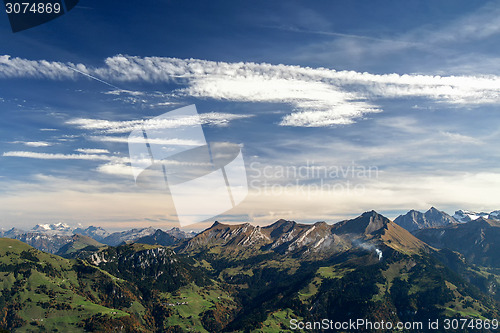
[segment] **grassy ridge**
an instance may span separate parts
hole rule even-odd
[[[117,308],[113,308],[97,291],[95,285],[101,283],[115,284],[117,289],[121,289],[117,280],[113,280],[108,274],[97,271],[89,275],[82,273],[78,261],[72,261],[36,250],[19,241],[11,239],[0,239],[0,303],[2,310],[3,328],[15,328],[20,332],[47,330],[51,331],[74,332],[84,331],[83,321],[95,315],[106,315],[113,319],[131,315]],[[108,306],[102,305],[108,303]]]

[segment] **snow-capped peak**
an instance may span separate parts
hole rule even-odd
[[[495,211],[491,213],[480,212],[480,213],[470,211],[466,210],[457,210],[453,216],[458,222],[462,223],[466,223],[480,218],[493,219],[499,219],[500,217],[500,211]]]
[[[72,229],[68,224],[62,223],[56,223],[52,224],[37,224],[31,231],[43,233],[60,234],[70,234],[72,233]]]

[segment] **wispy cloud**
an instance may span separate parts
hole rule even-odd
[[[136,81],[155,82],[171,82],[182,86],[176,90],[176,96],[190,96],[232,101],[286,103],[291,105],[296,112],[285,116],[280,124],[284,126],[300,126],[315,127],[352,123],[357,119],[368,113],[380,112],[381,108],[375,104],[378,99],[389,98],[423,97],[440,102],[461,105],[496,104],[500,103],[500,76],[448,76],[405,74],[375,74],[350,71],[337,71],[332,69],[268,64],[264,63],[232,63],[201,60],[154,57],[137,57],[118,55],[107,59],[104,67],[94,68],[81,64],[65,64],[57,62],[34,61],[4,56],[0,58],[0,77],[43,77],[51,79],[74,79],[73,71],[67,68],[75,67],[81,72],[112,82]],[[139,121],[117,122],[83,118],[69,121],[68,124],[75,125],[83,129],[100,130],[106,133],[124,133],[145,122]],[[206,124],[223,125],[234,119],[246,116],[218,113],[203,114]],[[150,122],[150,126],[179,126],[179,124]],[[135,92],[113,90],[114,94],[138,94]],[[183,124],[190,123],[186,119]]]
[[[385,69],[390,64],[394,66],[394,70],[431,73],[482,74],[500,73],[496,52],[492,51],[500,31],[500,7],[497,1],[473,3],[480,9],[474,10],[451,12],[442,19],[426,19],[422,24],[407,31],[401,30],[385,30],[370,29],[361,34],[339,33],[337,24],[318,28],[311,24],[301,24],[283,19],[286,23],[269,24],[271,28],[285,30],[295,34],[314,34],[316,38],[307,39],[301,46],[297,46],[289,56],[289,61],[304,62],[336,63],[343,67],[359,68],[380,67],[381,63]],[[322,18],[325,14],[318,13]]]
[[[77,149],[76,151],[83,152],[79,154],[43,153],[24,151],[9,151],[2,154],[3,157],[12,157],[36,159],[47,160],[72,160],[106,162],[102,164],[98,164],[96,170],[102,173],[119,176],[125,176],[129,177],[133,174],[134,168],[130,164],[130,158],[127,156],[121,156],[109,155],[108,150],[94,149]],[[169,167],[188,167],[193,169],[199,167],[209,167],[213,165],[207,162],[200,162],[180,161],[172,159],[165,159],[163,160],[155,161],[155,165],[163,165]],[[141,165],[151,165],[151,158],[145,158],[137,160],[135,158],[134,161]],[[138,169],[140,174],[143,169]],[[100,150],[100,154],[96,152]]]
[[[194,140],[184,139],[173,138],[175,139],[168,139],[148,138],[148,143],[158,145],[170,145],[193,146],[199,146],[205,143]],[[91,136],[87,138],[92,141],[104,142],[121,143],[142,143],[144,142],[141,138],[137,137],[101,136]]]
[[[470,144],[475,145],[479,145],[484,143],[480,140],[476,138],[458,133],[444,131],[440,133],[443,135],[443,136],[456,143]]]
[[[293,26],[265,26],[272,29],[276,29],[290,32],[294,32],[306,34],[311,34],[328,36],[349,38],[363,40],[388,43],[401,44],[401,46],[406,47],[424,45],[424,44],[417,43],[404,40],[390,39],[379,38],[366,35],[351,34],[335,32],[335,31],[316,30],[304,29]]]
[[[43,153],[23,151],[9,151],[3,153],[3,157],[17,157],[38,159],[55,160],[92,160],[96,161],[100,160],[103,161],[111,160],[111,157],[106,155],[92,154],[66,154],[54,153]]]
[[[10,143],[17,144],[22,144],[31,147],[46,147],[51,146],[54,144],[44,141],[14,141]]]
[[[141,96],[145,95],[145,93],[140,91],[136,91],[126,90],[121,89],[119,90],[114,90],[106,92],[106,94],[111,95],[115,95],[119,96],[122,95]]]
[[[441,29],[431,32],[426,36],[426,40],[433,44],[447,42],[466,42],[472,40],[481,40],[496,35],[500,33],[500,7],[498,6],[498,2],[493,1],[486,4],[477,11],[456,20]]]
[[[109,154],[110,152],[106,149],[100,149],[82,148],[78,148],[80,149],[75,149],[76,152],[84,153],[85,154]]]
[[[211,113],[200,114],[199,117],[192,117],[188,116],[169,119],[154,119],[123,121],[112,121],[99,119],[79,118],[73,119],[66,122],[67,124],[76,126],[81,129],[99,131],[103,133],[115,134],[118,133],[128,133],[139,127],[146,129],[160,129],[175,128],[191,126],[202,124],[220,126],[224,126],[233,120],[251,117],[253,115],[239,115],[235,114],[211,112]],[[109,137],[106,138],[109,141],[114,140]],[[122,139],[114,139],[118,141]]]

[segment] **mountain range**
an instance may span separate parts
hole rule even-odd
[[[352,249],[357,248],[371,252],[377,257],[387,248],[398,249],[403,247],[407,251],[418,251],[426,249],[426,244],[418,240],[407,231],[383,216],[372,211],[366,213],[355,219],[343,221],[330,225],[324,222],[318,222],[314,224],[300,224],[293,221],[280,220],[266,227],[254,226],[248,223],[240,225],[226,225],[216,222],[209,228],[183,243],[177,248],[181,253],[199,249],[210,252],[214,247],[220,252],[231,255],[235,252],[242,252],[246,255],[263,251],[269,251],[293,257],[310,258],[326,257]]]
[[[500,210],[497,210],[490,213],[480,212],[480,213],[468,211],[466,210],[457,210],[453,216],[453,217],[456,221],[461,223],[465,223],[481,218],[496,220],[500,220]]]
[[[10,229],[6,231],[0,231],[0,237],[17,239],[34,247],[42,251],[55,254],[59,252],[62,247],[75,241],[74,235],[79,235],[88,237],[100,243],[108,245],[115,246],[125,243],[130,243],[141,239],[141,243],[149,244],[172,245],[195,235],[195,232],[187,232],[178,228],[174,228],[164,231],[160,229],[155,229],[151,227],[145,228],[138,228],[120,232],[110,233],[101,227],[91,226],[84,228],[72,228],[66,224],[60,223],[54,224],[42,224],[37,225],[29,231],[25,231],[15,228]],[[148,240],[148,235],[152,238]],[[154,234],[157,238],[153,238]]]
[[[435,227],[440,227],[460,223],[465,223],[482,218],[493,220],[500,220],[500,211],[494,211],[490,213],[478,213],[465,210],[457,210],[453,216],[448,215],[448,214],[433,207],[424,213],[415,210],[411,210],[404,215],[399,216],[393,221],[396,223],[411,232],[422,229],[425,229]]]
[[[18,331],[111,332],[291,332],[290,320],[315,322],[325,318],[335,321],[363,318],[370,321],[421,322],[451,318],[463,318],[468,320],[500,318],[500,262],[498,258],[500,239],[500,221],[482,218],[465,223],[453,222],[453,218],[433,207],[424,214],[412,211],[398,219],[399,224],[374,211],[366,212],[355,218],[330,224],[321,221],[310,225],[282,219],[263,227],[246,223],[229,225],[217,222],[199,234],[187,234],[178,229],[164,231],[151,228],[138,229],[106,235],[94,228],[88,233],[97,232],[100,242],[82,233],[63,236],[30,231],[24,234],[52,237],[70,237],[69,241],[58,248],[57,255],[45,253],[17,240],[0,238],[0,328]],[[465,330],[441,328],[431,332],[463,332]],[[12,229],[8,235],[23,235]],[[495,329],[481,329],[492,333]],[[370,333],[378,330],[363,329]]]
[[[156,229],[151,227],[139,228],[111,233],[98,226],[80,227],[73,228],[64,223],[55,223],[53,224],[39,224],[28,231],[12,228],[6,231],[0,229],[0,236],[10,238],[18,239],[42,251],[56,254],[66,244],[73,242],[73,235],[77,234],[89,237],[105,245],[117,246],[123,243],[139,242],[146,244],[156,244],[166,246],[171,246],[181,242],[185,239],[194,237],[196,232],[187,232],[177,228],[166,230]],[[411,209],[407,214],[398,216],[394,222],[410,232],[418,230],[449,225],[459,223],[466,223],[481,218],[492,220],[500,220],[500,210],[489,213],[477,213],[465,210],[457,210],[453,216],[432,207],[424,213]],[[325,246],[330,243],[331,239],[324,239],[325,244],[317,246]]]

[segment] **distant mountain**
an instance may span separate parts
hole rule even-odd
[[[415,231],[414,235],[421,240],[434,247],[442,249],[448,249],[459,252],[464,255],[467,260],[478,265],[485,266],[491,266],[496,268],[500,268],[500,221],[494,220],[489,220],[481,217],[468,223],[451,225],[439,228],[425,229]]]
[[[164,231],[160,229],[156,229],[149,227],[150,228],[135,229],[113,233],[102,239],[102,243],[113,246],[135,242],[145,244],[154,244],[168,246],[176,244],[183,240],[191,238],[197,233],[191,232],[186,232],[178,228],[174,228]]]
[[[148,235],[135,240],[133,241],[136,243],[155,245],[170,246],[174,245],[178,243],[182,240],[186,238],[187,237],[178,238],[174,236],[167,232],[157,229],[154,234]],[[176,235],[181,235],[176,233]]]
[[[12,228],[7,231],[2,231],[0,234],[3,237],[10,238],[14,238],[19,235],[24,233],[26,232],[20,229],[14,228]]]
[[[51,233],[31,232],[17,233],[7,235],[6,233],[5,237],[7,237],[19,240],[39,250],[50,253],[55,253],[63,246],[68,243],[72,240],[71,236],[55,234]]]
[[[481,218],[490,219],[495,219],[500,220],[500,211],[494,211],[490,213],[480,212],[480,213],[468,211],[466,210],[457,210],[453,216],[458,222],[465,223]]]
[[[37,225],[29,231],[25,231],[14,228],[2,233],[1,236],[19,240],[39,250],[50,253],[56,253],[64,246],[74,241],[73,235],[74,229],[68,225],[63,223],[57,223],[53,224],[39,224]],[[102,228],[90,227],[86,229],[90,231],[95,229],[97,234],[99,230],[103,230]]]
[[[398,216],[394,221],[398,225],[411,232],[416,230],[428,228],[437,227],[453,224],[458,222],[454,218],[442,211],[440,211],[433,207],[431,207],[428,211],[424,213],[414,210],[410,210],[407,214]]]
[[[77,228],[73,230],[73,234],[78,234],[82,235],[87,236],[99,242],[103,240],[106,237],[110,235],[111,234],[101,227],[90,226],[85,229],[79,228]]]
[[[34,232],[44,233],[50,235],[61,235],[68,236],[72,235],[72,233],[73,229],[68,225],[64,223],[57,223],[53,224],[39,224],[34,227],[31,231]]]
[[[113,233],[102,239],[102,243],[112,246],[117,246],[121,244],[128,243],[132,242],[143,237],[149,236],[155,233],[157,231],[152,226],[147,228],[138,228],[120,232]]]
[[[71,236],[71,241],[62,246],[56,253],[56,254],[66,258],[83,258],[87,257],[101,248],[107,246],[87,236],[85,236],[78,234],[74,234],[76,235]]]
[[[192,231],[188,231],[187,233],[186,231],[179,229],[181,228],[174,227],[174,228],[167,230],[164,232],[178,239],[183,239],[190,238],[194,237],[197,233]]]
[[[74,242],[74,235],[80,235],[89,237],[97,242],[113,246],[137,241],[146,244],[173,245],[178,243],[183,240],[193,237],[197,233],[191,232],[186,232],[178,228],[173,228],[167,231],[157,230],[151,227],[124,231],[111,234],[101,227],[91,226],[84,229],[80,228],[73,229],[65,224],[57,223],[55,224],[40,224],[36,226],[30,231],[24,231],[19,229],[13,228],[9,230],[0,232],[0,237],[14,238],[22,241],[40,250],[51,253],[57,253],[65,245],[71,246]],[[60,253],[65,254],[64,250]],[[79,256],[84,254],[80,252]]]

